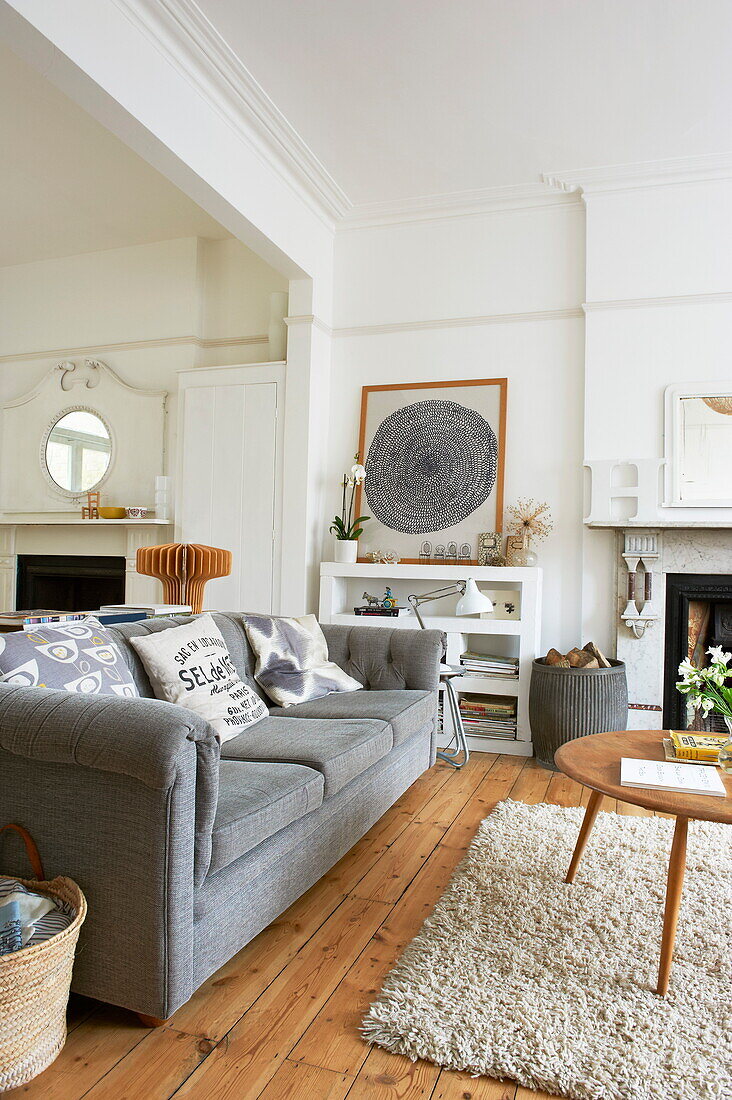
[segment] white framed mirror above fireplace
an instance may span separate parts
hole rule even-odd
[[[680,508],[732,508],[732,380],[725,382],[691,383],[668,386],[665,392],[665,506]]]
[[[34,389],[2,406],[0,440],[0,518],[37,514],[41,523],[44,516],[74,513],[78,516],[87,491],[101,490],[103,506],[152,508],[155,496],[155,478],[165,473],[166,408],[167,392],[130,386],[104,362],[87,358],[80,362],[62,361],[55,365]]]

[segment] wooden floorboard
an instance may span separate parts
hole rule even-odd
[[[444,1070],[428,1062],[410,1060],[364,1043],[358,1024],[392,966],[432,910],[484,818],[505,798],[536,804],[544,801],[563,806],[585,806],[589,792],[563,775],[520,757],[474,753],[467,767],[457,771],[442,761],[420,778],[328,874],[205,983],[162,1029],[145,1030],[131,1013],[72,996],[67,1046],[53,1065],[26,1088],[10,1094],[47,1100],[168,1100],[172,1097],[208,1100],[448,1100],[556,1100],[548,1095],[516,1085]],[[646,817],[648,812],[606,798],[601,809]]]

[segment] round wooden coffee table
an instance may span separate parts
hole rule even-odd
[[[574,740],[560,747],[555,754],[555,763],[560,770],[576,781],[592,790],[565,882],[572,883],[604,796],[659,812],[674,815],[676,819],[669,863],[661,951],[656,992],[663,997],[668,988],[685,867],[688,820],[696,819],[732,824],[732,776],[719,771],[727,790],[727,797],[647,790],[620,785],[620,762],[622,757],[655,760],[665,760],[662,741],[669,731],[620,731],[591,735]]]

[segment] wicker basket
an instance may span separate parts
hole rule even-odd
[[[36,879],[17,879],[34,892],[56,898],[72,906],[77,913],[67,928],[43,942],[0,957],[0,1093],[23,1085],[51,1064],[63,1048],[66,1038],[66,1011],[76,944],[87,907],[83,893],[71,879],[62,876],[46,882],[37,848],[27,831],[18,825],[6,825],[0,830],[13,829],[22,836]]]

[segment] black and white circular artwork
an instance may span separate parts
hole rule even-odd
[[[477,412],[454,401],[442,400],[425,400],[408,405],[387,416],[379,425],[371,442],[366,461],[365,493],[372,513],[381,523],[395,531],[413,534],[439,532],[461,522],[485,502],[495,485],[498,462],[498,446],[495,434],[489,423]]]

